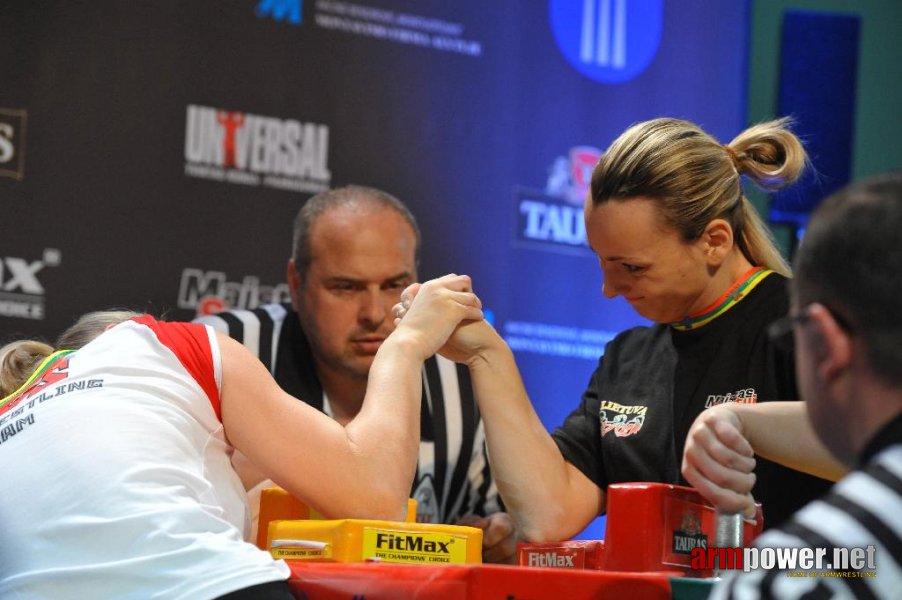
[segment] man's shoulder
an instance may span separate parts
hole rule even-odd
[[[215,329],[231,335],[234,330],[246,325],[257,325],[264,323],[271,325],[280,325],[292,311],[290,304],[284,303],[263,304],[255,309],[233,309],[212,314],[195,317],[192,322],[210,325]]]

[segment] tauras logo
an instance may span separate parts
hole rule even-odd
[[[691,554],[694,549],[699,548],[707,548],[707,536],[701,529],[701,519],[699,515],[691,511],[682,514],[681,523],[679,529],[673,532],[672,551],[675,554]]]
[[[244,276],[240,281],[229,281],[224,271],[207,271],[195,268],[185,268],[182,273],[177,304],[179,308],[196,310],[198,315],[212,314],[233,308],[242,309],[252,309],[264,304],[286,302],[291,299],[286,282],[273,285],[261,285],[258,277],[251,275]]]
[[[558,156],[550,167],[544,191],[520,190],[515,196],[516,242],[537,248],[580,253],[589,253],[583,210],[584,201],[590,186],[592,172],[601,155],[601,151],[591,146],[576,146],[571,148],[566,156]]]
[[[331,173],[328,167],[329,127],[324,124],[272,117],[195,105],[188,105],[186,115],[185,150],[185,175],[247,185],[262,185],[289,190],[315,193],[327,189],[331,180]]]
[[[678,531],[674,533],[672,551],[677,554],[690,554],[696,548],[707,548],[707,536],[701,533],[697,534],[687,534]]]
[[[588,245],[582,208],[575,207],[565,201],[547,196],[541,193],[533,193],[526,191],[515,194],[515,213],[513,221],[515,225],[514,245],[533,249],[582,255],[590,252]]]
[[[46,248],[43,253],[42,260],[32,260],[20,257],[0,257],[0,316],[40,320],[44,318],[44,297],[45,289],[37,275],[46,267],[58,266],[61,261],[61,255],[59,250],[54,248]]]
[[[555,552],[528,552],[528,565],[538,567],[552,567],[575,568],[572,555],[562,555]]]
[[[450,554],[449,546],[453,540],[445,542],[425,540],[422,536],[414,535],[406,535],[382,533],[378,533],[375,546],[379,549],[417,552],[438,553]]]

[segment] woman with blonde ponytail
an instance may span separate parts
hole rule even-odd
[[[692,122],[661,117],[632,126],[611,143],[594,170],[584,212],[588,243],[598,258],[603,275],[602,293],[609,298],[621,296],[652,324],[624,331],[608,344],[580,404],[553,434],[547,432],[530,404],[511,353],[500,336],[484,322],[465,328],[451,340],[455,359],[468,362],[485,428],[492,470],[500,492],[523,537],[535,541],[568,539],[605,511],[607,485],[633,481],[683,483],[681,461],[688,430],[697,416],[710,407],[798,399],[791,351],[775,346],[765,334],[768,324],[787,314],[789,268],[774,244],[769,231],[743,193],[742,176],[766,190],[776,190],[795,182],[808,162],[804,148],[783,119],[752,126],[724,145]],[[753,471],[740,484],[763,505],[766,527],[775,525],[828,488],[830,483],[759,458]],[[752,448],[742,448],[751,462]]]

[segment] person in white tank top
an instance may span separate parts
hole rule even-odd
[[[278,483],[317,510],[331,517],[403,520],[417,455],[422,362],[437,351],[462,319],[482,319],[481,306],[466,276],[448,276],[427,284],[430,293],[410,307],[419,318],[407,318],[381,347],[372,368],[363,411],[344,427],[280,390],[260,362],[238,343],[204,325],[160,322],[149,316],[130,313],[92,313],[61,337],[61,351],[29,341],[14,342],[0,350],[0,464],[4,464],[4,484],[0,489],[0,519],[4,530],[0,553],[0,597],[31,598],[67,597],[90,598],[290,598],[288,566],[243,540],[248,521],[245,491],[229,460],[235,447],[249,456]]]

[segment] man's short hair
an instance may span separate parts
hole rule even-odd
[[[793,292],[797,307],[801,308],[813,302],[820,302],[829,308],[852,334],[861,338],[869,365],[877,377],[893,385],[902,384],[902,274],[902,172],[894,171],[862,180],[830,196],[814,212],[795,258]]]
[[[409,224],[415,234],[415,259],[418,263],[421,238],[420,230],[415,218],[405,204],[395,197],[383,191],[370,187],[355,185],[349,185],[319,193],[309,199],[298,212],[294,222],[292,256],[298,273],[303,275],[308,269],[312,259],[310,239],[313,224],[319,216],[328,211],[337,208],[365,209],[382,208],[393,210]]]

